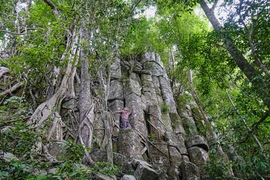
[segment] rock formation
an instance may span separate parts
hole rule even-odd
[[[121,178],[124,180],[131,179],[144,180],[157,179],[161,180],[170,179],[181,179],[185,180],[205,177],[205,166],[208,159],[209,146],[207,140],[203,137],[199,135],[200,127],[197,123],[200,122],[200,116],[196,110],[187,105],[180,107],[176,105],[168,77],[159,56],[155,53],[149,52],[134,58],[118,59],[111,65],[110,70],[109,88],[107,102],[109,113],[100,108],[92,109],[93,116],[87,132],[73,124],[65,123],[65,126],[57,127],[62,131],[55,131],[61,134],[59,135],[51,131],[50,138],[47,145],[42,148],[53,157],[52,160],[61,161],[62,154],[67,150],[62,148],[65,144],[65,140],[69,139],[69,135],[75,140],[79,130],[82,140],[91,130],[91,152],[85,151],[86,156],[94,162],[106,162],[109,156],[106,152],[109,148],[107,142],[112,142],[113,158],[113,163],[123,167],[122,174],[115,176],[104,176],[104,174],[93,174],[92,179],[112,179]],[[85,104],[78,105],[83,99],[78,100],[79,94],[82,94],[81,86],[75,82],[74,98],[66,98],[63,102],[61,112],[61,117],[73,123],[78,123],[80,108],[86,108]],[[132,128],[120,128],[120,115],[112,113],[120,110],[126,106],[129,110],[134,109],[129,119]],[[6,67],[0,67],[0,78],[6,78],[9,71]],[[102,99],[93,87],[92,92],[88,89],[84,95],[91,94],[98,100]],[[70,134],[64,134],[65,127]],[[8,159],[8,154],[4,154],[4,158]],[[53,172],[56,170],[50,169],[47,173]],[[94,88],[96,82],[91,82]],[[101,106],[104,104],[100,103],[96,106]],[[89,72],[86,68],[84,72]],[[109,122],[106,127],[105,122]],[[108,129],[110,132],[108,136]]]
[[[113,114],[112,133],[114,151],[123,155],[130,161],[136,161],[132,167],[134,168],[134,176],[138,179],[157,179],[161,172],[166,173],[166,177],[170,179],[197,179],[200,177],[199,170],[207,161],[209,148],[205,139],[201,136],[197,135],[196,126],[190,109],[181,110],[179,114],[176,105],[167,75],[159,56],[151,51],[134,60],[128,59],[116,60],[111,66],[111,71],[110,90],[108,100],[108,106],[111,112],[118,111],[125,107],[133,110],[132,116],[130,117],[131,129],[120,129],[119,124],[120,118],[119,114]],[[101,127],[101,121],[95,121],[94,126],[94,136],[102,141],[104,133]],[[186,122],[189,133],[192,136],[188,142],[182,119]]]

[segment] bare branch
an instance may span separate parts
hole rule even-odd
[[[0,93],[0,95],[5,95],[9,93],[11,93],[20,87],[21,87],[22,83],[23,82],[19,82],[17,83],[11,87],[11,88],[4,91]]]
[[[60,15],[58,10],[54,4],[51,0],[44,0],[45,3],[49,6],[50,6],[53,11],[54,15],[58,17]]]
[[[10,72],[10,69],[9,69],[5,67],[0,67],[0,78],[6,73]]]
[[[0,29],[0,32],[4,32],[9,34],[18,35],[26,35],[28,30],[37,30],[41,28],[26,28],[25,30],[20,33],[10,31],[2,29]]]

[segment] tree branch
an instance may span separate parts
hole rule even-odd
[[[53,11],[54,15],[58,17],[59,16],[59,12],[55,5],[54,4],[51,0],[44,0],[45,3],[49,6],[50,6]]]
[[[20,82],[17,83],[11,87],[11,88],[4,91],[0,93],[0,95],[5,95],[9,93],[11,93],[20,87],[21,87],[22,83]]]
[[[254,130],[257,129],[260,124],[265,121],[270,114],[270,111],[267,111],[261,119],[253,124],[251,127],[252,127],[252,132],[256,131]]]

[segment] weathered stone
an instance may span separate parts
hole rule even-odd
[[[66,146],[66,142],[62,141],[54,141],[56,142],[51,142],[49,145],[48,149],[50,154],[51,155],[58,160],[61,160],[65,157],[63,157],[66,151],[65,144]]]
[[[114,175],[107,176],[102,174],[95,174],[94,179],[95,180],[117,180],[116,176]]]
[[[118,149],[120,154],[122,154],[127,157],[131,158],[135,158],[142,159],[142,154],[140,154],[141,148],[142,150],[141,146],[139,146],[141,138],[139,136],[134,130],[130,129],[121,129],[119,134],[118,143]]]
[[[132,79],[130,79],[129,83],[129,87],[131,92],[136,94],[137,96],[141,96],[141,90],[142,88],[139,82]],[[128,93],[128,90],[127,91]]]
[[[147,166],[152,168],[152,165],[145,161],[140,159],[133,158],[131,162],[132,166],[136,168],[140,165]]]
[[[188,147],[189,158],[190,156],[190,161],[199,166],[204,165],[205,165],[209,157],[208,152],[203,149],[199,147],[195,147],[197,146],[189,148]]]
[[[171,166],[168,168],[167,175],[168,173],[168,178],[171,180],[179,180],[180,178],[180,173],[177,166]]]
[[[92,161],[99,162],[106,162],[107,160],[107,155],[106,151],[105,151],[95,148],[96,149],[92,149],[90,154],[92,159],[94,160]]]
[[[189,162],[190,160],[188,156],[189,155],[182,155],[183,162],[184,161],[185,161]]]
[[[122,168],[122,172],[125,174],[134,175],[136,168],[132,163],[132,161],[124,164],[123,164]],[[130,158],[125,158],[128,159]]]
[[[165,70],[164,70],[162,62],[161,63],[160,58],[158,54],[152,52],[148,52],[143,55],[142,62],[143,67],[144,71],[146,71],[147,73],[147,71],[156,76],[161,76],[165,74]]]
[[[188,112],[190,110],[184,109],[186,110],[182,110],[180,116],[183,122],[183,125],[185,130],[188,135],[193,136],[191,135],[196,135],[198,132],[193,116],[190,116]]]
[[[110,89],[108,99],[108,101],[111,101],[116,99],[121,100],[123,100],[123,88],[121,84],[118,80],[112,80],[110,85]]]
[[[158,178],[158,174],[155,170],[150,167],[148,163],[141,161],[137,161],[137,165],[138,164],[135,172],[134,175],[137,180],[156,180]]]
[[[168,175],[164,172],[163,172],[159,174],[158,180],[168,180],[169,179]]]
[[[187,146],[188,148],[193,147],[195,146],[200,147],[206,151],[208,152],[209,151],[209,147],[207,142],[205,138],[199,135],[194,135],[196,136],[193,136],[191,140],[187,141]]]
[[[152,76],[148,74],[142,74],[141,76],[142,82],[142,86],[143,92],[153,92],[155,90],[154,87],[153,83]]]
[[[95,118],[94,125],[93,123],[94,128],[93,137],[93,143],[92,141],[93,146],[98,148],[99,147],[101,146],[101,143],[104,137],[104,123],[103,121],[100,113],[96,113]]]
[[[141,62],[142,63],[149,61],[158,61],[156,62],[160,61],[160,59],[158,55],[156,53],[152,52],[147,52],[143,54]]]
[[[185,134],[185,130],[184,130],[182,121],[180,117],[177,112],[175,113],[169,113],[169,114],[171,121],[172,126],[176,134]]]
[[[152,141],[150,145],[149,146],[149,151],[151,154],[151,159],[153,163],[155,166],[156,167],[160,169],[165,169],[170,166],[170,162],[168,148],[167,142],[163,141]]]
[[[9,162],[13,161],[13,160],[17,161],[15,160],[20,160],[13,154],[8,152],[4,152],[3,157],[4,161]]]
[[[145,139],[148,135],[147,129],[144,117],[144,112],[141,105],[142,105],[142,102],[140,97],[133,93],[132,94],[128,94],[125,98],[125,103],[127,108],[128,107],[129,109],[133,109],[133,112],[130,118],[130,122],[132,127],[134,128],[136,132],[139,132]]]
[[[182,161],[182,162],[180,166],[182,178],[180,179],[186,180],[190,180],[195,179],[193,180],[199,179],[200,175],[199,168],[194,164],[190,162],[186,161]]]
[[[136,180],[136,178],[132,175],[125,175],[119,180]]]
[[[174,100],[172,91],[169,83],[167,78],[160,76],[159,79],[161,91],[162,96],[164,101],[169,107],[171,113],[177,113],[175,102]]]
[[[52,168],[48,170],[47,173],[50,174],[56,174],[57,170],[57,168]]]
[[[119,133],[120,125],[120,114],[118,113],[114,113],[113,115],[112,113],[113,119],[113,128],[112,126],[113,131],[112,136],[117,137]],[[124,106],[124,102],[121,100],[114,100],[108,104],[109,110],[112,112],[114,112],[122,110]]]
[[[118,57],[113,63],[110,68],[111,68],[111,79],[117,79],[121,78],[121,74],[122,76],[121,71],[120,59]]]
[[[170,117],[168,113],[162,113],[161,115],[161,119],[165,127],[165,130],[169,132],[173,132],[172,125],[171,126],[171,121]]]
[[[109,110],[113,112],[122,110],[123,106],[124,108],[124,104],[123,100],[114,100],[110,102],[109,101],[109,105],[108,103]]]
[[[136,61],[133,67],[133,72],[140,73],[142,70],[142,64],[140,62]]]
[[[170,154],[171,163],[178,165],[182,162],[183,158],[182,159],[182,154],[187,154],[187,151],[185,147],[184,139],[180,138],[179,138],[172,132],[166,132],[166,140],[169,146]]]
[[[149,123],[149,134],[153,135],[155,134],[158,139],[162,139],[162,138],[164,135],[165,131],[165,127],[161,119],[161,111],[159,106],[157,105],[152,105],[154,106],[149,106],[149,110],[148,115],[149,119],[148,119],[147,123]]]
[[[118,153],[113,153],[113,162],[116,164],[120,165],[127,164],[129,160],[129,158],[128,158],[122,154]]]
[[[15,128],[12,126],[6,126],[2,128],[0,132],[3,134],[7,134],[12,130]]]

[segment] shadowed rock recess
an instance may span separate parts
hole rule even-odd
[[[123,165],[125,174],[121,179],[136,179],[140,180],[161,179],[199,179],[202,175],[200,173],[208,158],[208,153],[209,147],[205,138],[195,134],[197,133],[191,110],[187,107],[182,111],[178,113],[176,105],[166,72],[160,59],[159,55],[149,52],[141,56],[133,59],[117,59],[111,66],[111,71],[110,90],[108,100],[108,106],[111,111],[118,111],[125,107],[134,110],[129,120],[132,127],[131,129],[120,129],[119,126],[120,117],[118,113],[113,115],[113,123],[111,123],[113,141],[114,159],[114,163]],[[102,141],[104,133],[102,127],[102,122],[97,115],[97,119],[94,124],[94,136],[97,141]],[[185,129],[189,134],[189,141],[187,141]],[[96,153],[92,153],[93,159],[98,159],[93,155]],[[106,155],[103,154],[103,158],[106,159]],[[185,128],[184,130],[183,121],[185,122]]]

